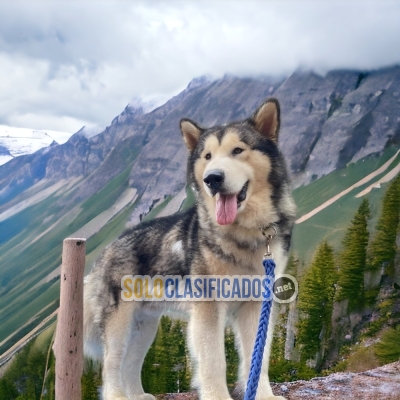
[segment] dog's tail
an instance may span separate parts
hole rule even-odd
[[[102,333],[100,327],[100,323],[102,315],[101,312],[101,307],[98,303],[98,293],[93,292],[95,287],[96,289],[95,276],[90,274],[85,278],[84,285],[84,355],[93,359],[102,361],[103,357],[103,344]]]

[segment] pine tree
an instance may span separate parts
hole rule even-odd
[[[186,332],[186,323],[178,320],[174,321],[164,315],[161,319],[158,331],[154,342],[146,356],[142,370],[142,383],[146,392],[158,394],[170,393],[180,391],[187,391],[190,387],[190,373],[188,352],[186,346],[185,334]]]
[[[85,359],[84,371],[81,379],[82,395],[82,400],[97,400],[99,396],[98,395],[98,387],[101,385],[100,370],[99,366],[91,359]]]
[[[299,290],[299,297],[298,306],[300,311],[301,317],[298,327],[298,342],[301,346],[301,359],[304,361],[313,358],[320,352],[323,354],[327,346],[331,331],[331,322],[336,279],[333,250],[326,241],[323,241],[316,251],[310,267],[306,272],[301,282]]]
[[[179,320],[176,320],[172,325],[170,333],[171,352],[172,369],[171,384],[175,391],[179,390],[180,392],[189,390],[190,386],[190,377],[186,344],[185,336],[186,330],[186,324]]]
[[[170,343],[169,342],[169,334],[173,320],[167,317],[161,317],[160,323],[157,335],[155,341],[155,362],[153,366],[155,372],[153,377],[151,393],[160,394],[171,392],[172,391],[168,391],[170,373],[172,366],[169,350]]]
[[[157,366],[156,359],[156,347],[155,343],[158,337],[156,337],[155,341],[150,347],[144,360],[144,361],[141,373],[142,384],[145,392],[150,393],[155,393],[153,384],[155,379],[155,366]]]
[[[400,324],[395,328],[391,328],[383,334],[380,342],[375,345],[375,353],[379,359],[382,364],[386,364],[400,360]]]
[[[276,364],[279,361],[285,359],[285,350],[286,332],[287,318],[288,306],[281,304],[275,304],[276,310],[278,315],[276,321],[270,355],[270,365]]]
[[[394,260],[396,252],[396,237],[400,216],[400,173],[392,182],[389,186],[384,196],[382,206],[382,212],[376,228],[376,233],[371,243],[369,251],[369,267],[373,270],[379,270],[383,265],[385,268],[385,273],[392,276],[394,272]]]
[[[368,222],[370,215],[370,208],[368,200],[364,198],[347,231],[343,241],[343,249],[339,257],[340,265],[338,279],[338,290],[336,294],[336,300],[339,301],[346,299],[350,300],[349,301],[348,311],[359,309],[364,305],[364,274],[366,267],[367,248],[369,239]]]
[[[238,373],[239,356],[235,344],[235,339],[233,331],[231,327],[228,327],[225,331],[225,346],[226,362],[227,380],[228,386],[233,387],[236,381],[237,381]]]
[[[13,400],[17,398],[19,393],[14,383],[10,379],[6,378],[1,378],[0,381],[0,399],[5,400]]]

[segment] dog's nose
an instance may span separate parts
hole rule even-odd
[[[211,189],[215,190],[220,189],[222,185],[224,180],[224,172],[220,170],[212,170],[208,172],[207,173],[203,179],[206,185]]]

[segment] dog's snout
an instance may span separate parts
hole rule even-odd
[[[222,187],[224,180],[224,172],[220,170],[211,170],[205,175],[204,179],[203,179],[206,185],[211,189],[217,190],[218,189]]]

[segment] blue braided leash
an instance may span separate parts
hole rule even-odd
[[[272,304],[272,293],[265,293],[265,296],[262,302],[262,305],[259,324],[256,338],[252,356],[249,378],[248,379],[244,400],[254,400],[256,396],[258,386],[261,372],[264,349],[266,341],[269,321]],[[270,277],[272,285],[274,281],[274,276],[275,262],[271,259],[264,259],[263,264],[266,276]]]

